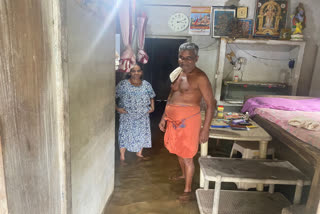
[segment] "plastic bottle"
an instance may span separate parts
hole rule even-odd
[[[224,116],[223,112],[224,110],[224,106],[220,105],[217,107],[217,113],[218,111],[217,116],[217,118],[222,119]]]
[[[234,76],[234,82],[238,82],[239,81],[239,77],[238,76]]]
[[[250,117],[249,113],[247,111],[245,114],[245,120],[248,121]]]

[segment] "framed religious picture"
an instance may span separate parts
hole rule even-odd
[[[248,7],[238,7],[237,10],[237,18],[239,19],[243,19],[247,18]]]
[[[230,8],[213,8],[213,13],[212,30],[213,28],[212,37],[229,37],[232,33],[232,28],[233,24],[236,14],[236,9]]]
[[[257,0],[256,16],[255,27],[255,37],[262,37],[279,38],[281,29],[285,28],[286,24],[287,16],[288,4],[288,0]]]
[[[200,35],[210,35],[211,17],[211,7],[191,7],[190,24],[189,30],[189,34]]]
[[[237,20],[237,37],[240,38],[246,38],[250,37],[251,34],[252,36],[253,28],[253,20],[247,19],[240,19],[242,20]]]

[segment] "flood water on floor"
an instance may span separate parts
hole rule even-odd
[[[119,162],[119,149],[116,147],[115,188],[110,200],[106,208],[105,214],[165,214],[169,213],[178,214],[199,214],[198,206],[195,199],[186,203],[181,203],[177,198],[183,193],[184,187],[184,180],[174,181],[170,181],[169,177],[173,175],[180,175],[181,173],[177,158],[175,155],[169,153],[163,146],[163,134],[158,128],[158,123],[160,119],[156,112],[151,116],[152,140],[152,149],[144,149],[143,155],[151,157],[151,160],[145,161],[140,161],[136,158],[135,153],[126,152],[126,159],[128,165],[122,167]],[[197,161],[199,152],[195,158],[195,173],[193,181],[193,193],[199,186],[199,166]],[[221,154],[227,157],[227,151],[222,151]],[[216,156],[221,156],[218,152]],[[215,145],[214,142],[210,144]]]
[[[183,192],[184,186],[183,180],[172,182],[167,178],[171,175],[179,173],[179,167],[175,156],[170,154],[163,148],[157,152],[149,151],[145,153],[147,155],[151,154],[152,159],[148,161],[137,161],[135,154],[129,155],[128,160],[129,165],[123,167],[117,164],[116,168],[115,189],[111,199],[106,210],[106,214],[153,214],[157,213],[193,214],[197,214],[199,213],[196,201],[194,200],[185,204],[181,204],[177,198]],[[193,187],[197,188],[199,182],[198,173],[196,173],[195,180]]]
[[[126,155],[127,166],[120,166],[119,159],[119,149],[116,144],[116,149],[115,184],[114,191],[108,203],[104,214],[199,214],[198,206],[195,199],[186,203],[181,203],[177,198],[183,193],[184,187],[184,180],[175,181],[170,181],[169,177],[173,175],[180,175],[181,173],[177,158],[175,155],[169,153],[163,145],[163,133],[159,130],[158,125],[165,106],[159,106],[151,116],[152,144],[152,148],[144,150],[143,154],[152,158],[147,161],[139,161],[134,153],[127,152]],[[208,154],[215,157],[228,157],[230,153],[233,142],[229,141],[223,141],[217,142],[213,139],[209,139],[209,149]],[[276,185],[275,192],[282,192],[291,202],[293,198],[295,187],[286,185]],[[199,168],[198,159],[201,153],[198,153],[194,159],[195,165],[195,173],[192,186],[193,192],[199,188]],[[222,183],[222,189],[234,190],[236,187],[234,183]],[[304,204],[307,198],[308,189],[304,189],[304,193],[302,199]],[[214,189],[214,182],[210,182],[209,188]],[[267,186],[264,190],[267,191]]]

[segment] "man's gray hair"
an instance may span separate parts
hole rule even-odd
[[[190,50],[194,51],[195,55],[198,56],[199,47],[194,43],[188,42],[186,43],[181,44],[179,48],[179,52],[183,51]]]

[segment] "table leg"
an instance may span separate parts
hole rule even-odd
[[[214,196],[213,203],[213,209],[212,214],[218,214],[219,204],[220,197],[221,183],[221,176],[219,176],[221,175],[217,176],[217,180],[215,182]]]
[[[265,159],[267,155],[267,151],[268,141],[260,141],[259,144],[259,158],[261,159]]]
[[[208,152],[208,142],[207,142],[200,144],[201,148],[201,157],[203,157],[207,156]],[[200,168],[200,187],[203,188],[204,186],[204,177],[202,172]]]
[[[269,193],[273,194],[274,193],[274,189],[275,185],[273,184],[269,184]]]
[[[267,149],[268,141],[260,141],[259,144],[259,158],[262,159],[266,159],[267,153]],[[263,191],[263,184],[257,184],[257,191]]]
[[[210,181],[206,180],[204,182],[204,190],[208,190],[209,188],[209,182]]]
[[[201,157],[207,156],[208,152],[208,142],[207,142],[200,144],[201,146]]]
[[[303,181],[301,180],[299,180],[296,186],[295,194],[294,197],[293,204],[299,204],[301,200],[302,191],[303,187]]]

